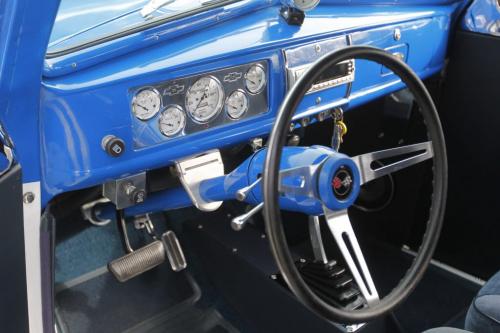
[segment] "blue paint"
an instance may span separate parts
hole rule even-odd
[[[127,37],[61,57],[46,60],[41,90],[40,81],[43,59],[57,5],[55,1],[41,7],[30,5],[38,15],[25,12],[26,7],[3,4],[6,13],[19,13],[19,17],[13,18],[14,26],[20,28],[24,22],[44,22],[43,28],[32,24],[25,27],[21,36],[8,35],[11,31],[2,29],[2,48],[8,51],[3,56],[0,89],[0,119],[16,145],[16,156],[22,165],[25,181],[42,180],[42,206],[59,193],[99,185],[105,181],[142,171],[170,165],[177,159],[211,149],[231,146],[258,136],[266,136],[271,129],[276,112],[286,92],[283,49],[334,37],[350,34],[354,44],[366,44],[387,48],[400,44],[408,45],[407,63],[423,78],[438,72],[443,66],[451,21],[459,2],[433,1],[419,6],[409,0],[406,6],[375,6],[361,0],[356,6],[339,5],[326,1],[308,14],[303,27],[288,26],[278,14],[279,5],[267,3],[264,7],[237,7],[252,5],[255,1],[242,1],[224,13],[237,15],[209,26],[191,24],[200,29],[191,30],[181,38],[173,37],[167,29],[160,39],[151,43],[151,36],[162,31],[160,27],[137,34],[150,44],[135,43]],[[134,150],[133,143],[128,89],[139,86],[251,62],[264,59],[269,65],[269,112],[244,122],[232,124],[191,135],[183,139]],[[401,88],[401,83],[392,75],[382,76],[380,65],[357,61],[356,77],[350,97],[345,99],[345,86],[308,95],[299,108],[296,117],[315,114],[317,107],[329,108],[335,104],[342,104],[348,109]],[[126,142],[126,152],[119,158],[111,158],[101,148],[101,138],[110,134],[118,136]],[[401,41],[393,41],[394,28],[402,29]],[[69,66],[71,70],[57,70]],[[11,42],[15,37],[19,44]],[[316,104],[319,96],[322,103]]]
[[[500,6],[496,0],[474,0],[471,5],[467,8],[462,21],[462,28],[468,31],[491,35],[500,36]]]
[[[347,155],[336,153],[329,156],[327,160],[322,165],[317,183],[320,201],[328,208],[335,211],[349,208],[355,201],[359,193],[360,187],[360,176],[359,171],[355,163]],[[350,173],[352,181],[350,193],[344,198],[338,198],[336,197],[332,188],[334,186],[333,181],[336,174],[342,167]]]
[[[314,191],[309,195],[298,195],[291,191],[285,191],[280,197],[280,207],[285,210],[300,212],[311,215],[322,215],[324,206],[334,210],[341,210],[350,207],[354,202],[359,194],[360,176],[356,165],[348,156],[336,152],[330,148],[322,146],[314,146],[310,147],[283,147],[280,171],[308,166],[318,166],[318,170],[309,185]],[[263,173],[264,162],[267,152],[267,147],[253,154],[230,173],[226,175],[202,181],[200,185],[200,194],[205,201],[209,202],[235,200],[237,191],[255,182]],[[182,208],[192,206],[192,202],[184,188],[180,187],[154,193],[147,198],[145,202],[125,209],[125,215],[130,216],[140,215],[158,211]],[[332,181],[337,171],[342,168],[349,170],[352,176],[352,190],[347,197],[340,199],[333,194]],[[263,201],[262,184],[258,183],[247,196],[245,202],[255,205]],[[288,176],[282,179],[282,184],[296,188],[302,186],[303,180],[299,174],[292,177]],[[100,218],[109,218],[114,219],[114,206],[110,204],[100,208],[97,214]]]
[[[97,185],[107,180],[142,171],[170,165],[177,159],[211,149],[230,146],[257,136],[267,136],[272,126],[274,117],[286,90],[282,49],[321,39],[342,35],[352,29],[352,44],[369,44],[384,48],[402,44],[408,44],[408,62],[421,77],[427,77],[439,71],[443,66],[450,20],[455,6],[424,7],[396,7],[393,12],[371,6],[347,7],[325,5],[312,10],[303,27],[289,27],[277,14],[277,8],[269,7],[231,21],[224,22],[204,30],[120,57],[68,75],[44,79],[42,91],[42,159],[44,203],[58,193]],[[128,90],[131,88],[250,62],[267,59],[269,66],[269,112],[247,121],[209,130],[146,148],[134,150]],[[399,80],[392,75],[381,76],[381,65],[358,61],[355,81],[350,99],[345,101],[352,107],[401,88]],[[320,106],[344,98],[345,86],[306,96],[298,110],[299,115],[309,114],[316,105],[317,96],[322,98]],[[120,158],[109,157],[100,147],[101,138],[110,134],[121,137],[128,147]],[[402,29],[401,41],[394,41],[393,32],[396,27]],[[329,16],[332,10],[339,14],[334,17]]]
[[[58,0],[36,1],[18,0],[0,1],[0,122],[10,137],[14,145],[16,158],[23,168],[23,182],[31,182],[40,180],[41,167],[40,160],[40,143],[39,120],[40,98],[40,79],[42,74],[43,60],[50,33],[59,2]]]

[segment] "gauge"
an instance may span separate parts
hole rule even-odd
[[[195,121],[203,123],[208,121],[215,117],[219,113],[222,108],[224,99],[224,92],[221,84],[215,77],[207,76],[199,79],[189,88],[186,94],[186,108],[188,113]]]
[[[162,134],[168,137],[171,137],[176,135],[183,130],[186,124],[186,118],[185,114],[183,110],[179,105],[173,105],[168,107],[163,111],[161,113],[159,119],[159,128]]]
[[[264,69],[261,65],[257,64],[250,67],[250,68],[245,75],[245,84],[248,91],[254,94],[260,93],[266,85],[266,74]]]
[[[132,109],[133,113],[138,119],[142,120],[146,120],[150,119],[156,115],[159,111],[161,107],[161,96],[159,92],[155,89],[150,88],[146,88],[136,93],[132,101]]]
[[[290,6],[294,8],[298,9],[302,11],[307,11],[312,9],[316,7],[318,4],[320,0],[282,0],[282,1],[286,6]]]
[[[240,90],[236,90],[230,94],[226,101],[226,111],[230,118],[234,119],[238,119],[248,110],[249,104],[249,100],[247,95],[244,91]]]

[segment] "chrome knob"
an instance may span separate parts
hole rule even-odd
[[[232,219],[231,224],[232,229],[236,231],[239,231],[243,229],[246,223],[249,219],[263,208],[264,203],[262,202],[256,206],[246,213],[236,217]]]

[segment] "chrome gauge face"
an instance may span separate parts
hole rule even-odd
[[[252,65],[245,75],[245,83],[247,90],[253,94],[260,93],[264,88],[266,84],[266,74],[264,68],[260,65]]]
[[[168,106],[165,110],[161,112],[159,119],[159,128],[162,134],[168,137],[174,136],[181,132],[184,128],[186,124],[186,118],[185,114],[183,110],[180,106],[176,105],[171,105],[173,106]]]
[[[215,78],[211,76],[207,76],[199,79],[189,88],[186,94],[186,108],[188,113],[192,119],[198,122],[203,123],[208,121],[215,117],[220,111],[222,109],[224,97],[224,92],[220,82]]]
[[[312,9],[316,7],[318,4],[320,0],[287,0],[284,2],[288,2],[288,5],[292,5],[293,7],[303,11],[307,11]]]
[[[229,117],[233,119],[238,119],[243,116],[248,109],[249,105],[249,100],[247,95],[244,91],[240,90],[236,90],[230,94],[226,101],[226,111]]]
[[[138,119],[142,120],[146,120],[150,119],[156,115],[159,111],[161,107],[161,96],[159,92],[155,89],[150,88],[146,88],[136,93],[132,101],[132,109],[133,113]]]

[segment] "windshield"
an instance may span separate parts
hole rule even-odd
[[[84,44],[132,29],[144,27],[156,23],[160,24],[166,20],[185,15],[235,1],[221,0],[172,0],[168,1],[162,0],[121,0],[61,0],[60,5],[48,46],[48,53],[60,52]],[[153,10],[149,17],[143,17],[145,7],[147,9],[159,7],[157,10]],[[159,4],[164,6],[153,6]]]

